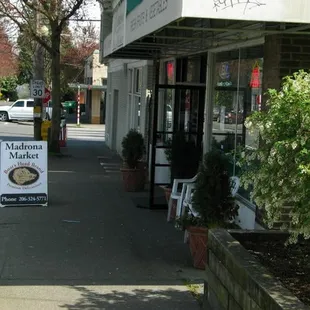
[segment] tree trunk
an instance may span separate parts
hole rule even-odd
[[[60,80],[60,32],[52,33],[52,43],[51,66],[52,90],[52,105],[53,109],[52,114],[52,125],[51,132],[49,140],[49,151],[59,153],[60,151],[59,140],[61,117],[61,102],[60,93],[61,89]]]

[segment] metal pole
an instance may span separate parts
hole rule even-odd
[[[35,51],[33,59],[33,79],[36,80],[44,80],[44,51],[42,46],[37,41]],[[37,141],[42,140],[41,133],[42,113],[42,109],[43,105],[42,102],[42,98],[35,98],[34,101],[34,110],[40,114],[39,118],[38,116],[37,118],[35,114],[34,121],[34,139]],[[40,32],[41,22],[41,15],[37,10],[36,15],[36,30],[38,34]]]
[[[80,85],[78,85],[78,89],[77,104],[77,126],[80,126]]]

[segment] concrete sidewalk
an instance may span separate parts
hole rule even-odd
[[[1,208],[0,232],[2,237],[0,241],[0,309],[93,309],[168,309],[199,309],[199,304],[188,290],[185,281],[200,279],[202,274],[192,268],[188,247],[183,242],[183,234],[165,221],[166,212],[141,209],[136,208],[131,199],[131,194],[123,192],[119,169],[120,161],[102,142],[68,141],[68,149],[69,157],[53,157],[49,159],[49,184],[50,206],[46,208],[37,207],[29,208]],[[98,155],[107,164],[105,170],[99,163]]]

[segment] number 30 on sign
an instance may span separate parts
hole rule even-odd
[[[31,85],[31,97],[34,98],[43,98],[45,94],[45,84],[43,80],[32,80]]]

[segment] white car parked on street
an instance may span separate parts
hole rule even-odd
[[[0,121],[6,122],[4,121],[17,120],[24,121],[33,120],[33,114],[34,100],[32,99],[19,99],[12,104],[7,106],[0,106]]]

